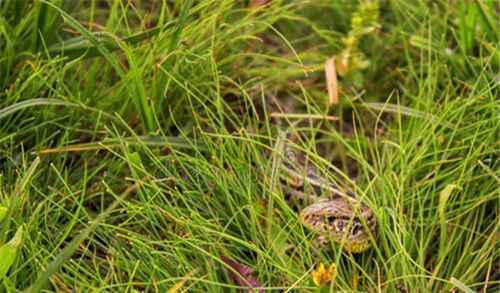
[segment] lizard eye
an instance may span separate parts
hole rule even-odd
[[[346,225],[345,220],[342,219],[332,215],[330,215],[325,218],[325,223],[329,230],[333,230],[336,232],[341,232],[344,230],[345,226]]]
[[[363,227],[361,226],[359,222],[356,221],[353,225],[352,233],[350,233],[354,236],[357,236],[359,234],[363,231]]]
[[[327,220],[328,224],[333,225],[337,219],[335,216],[331,215],[326,217],[326,222]]]

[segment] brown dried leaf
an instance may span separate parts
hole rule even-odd
[[[266,4],[270,0],[251,0],[250,3],[250,7],[253,8],[257,8]]]

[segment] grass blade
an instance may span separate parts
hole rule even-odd
[[[52,99],[39,98],[35,99],[26,100],[22,101],[9,106],[2,109],[0,109],[0,119],[1,119],[23,109],[35,106],[46,105],[51,105],[56,106],[60,105],[69,106],[76,106],[78,105],[64,100]]]
[[[476,7],[480,14],[483,22],[489,35],[491,35],[493,41],[498,41],[498,16],[495,24],[495,18],[490,15],[490,11],[494,11],[495,9],[490,9],[484,8],[485,4],[478,0],[475,0]],[[493,5],[491,5],[492,7],[493,8]]]
[[[97,46],[86,38],[82,36],[71,38],[50,47],[49,52],[50,56],[55,56],[59,55],[74,58],[85,56],[82,58],[89,58],[98,56],[102,56],[101,50],[99,51]],[[164,25],[156,27],[152,29],[141,32],[121,39],[121,41],[132,45],[136,45],[172,27],[177,21],[172,21]],[[121,48],[116,43],[113,36],[106,32],[92,32],[95,39],[110,52],[114,51]]]
[[[36,106],[58,106],[75,107],[80,108],[91,111],[96,112],[110,119],[116,120],[117,118],[101,110],[72,102],[58,99],[48,98],[37,98],[35,99],[31,99],[22,101],[6,107],[0,110],[0,120],[18,111],[28,108]]]
[[[438,117],[431,114],[413,109],[409,107],[399,105],[384,103],[373,102],[364,103],[359,105],[361,106],[375,110],[379,111],[392,113],[397,114],[401,114],[405,116],[425,119],[434,123],[440,123],[449,128],[455,128],[455,126],[451,124],[444,121],[439,121]]]
[[[180,40],[182,31],[185,25],[189,10],[192,5],[193,0],[187,0],[184,4],[180,13],[179,20],[176,27],[171,39],[168,52],[171,53],[177,49],[179,41]],[[161,86],[160,89],[157,93],[158,99],[156,106],[159,110],[163,108],[164,95],[161,94],[162,88]],[[163,67],[169,70],[173,67],[174,61],[173,55],[171,58],[167,59]],[[165,84],[165,80],[166,78],[165,74],[161,74],[159,84],[161,85]]]
[[[100,150],[119,147],[123,142],[130,144],[137,145],[141,145],[141,144],[149,146],[163,147],[167,146],[184,149],[193,149],[204,150],[203,146],[198,145],[194,147],[193,145],[188,143],[185,139],[178,137],[141,136],[139,137],[132,137],[121,139],[110,139],[99,142],[88,143],[71,145],[63,147],[53,148],[40,150],[35,153],[38,155],[46,155],[55,153],[76,152],[82,152]]]
[[[455,287],[459,289],[463,292],[468,293],[472,293],[476,292],[459,280],[453,277],[450,280],[450,281]]]

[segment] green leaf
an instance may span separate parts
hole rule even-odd
[[[0,206],[0,222],[3,221],[7,214],[8,210],[9,209],[3,206]]]
[[[3,279],[7,273],[9,269],[14,262],[17,254],[18,249],[22,241],[23,230],[22,226],[19,227],[14,236],[9,242],[0,247],[0,279]]]

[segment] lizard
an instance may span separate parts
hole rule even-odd
[[[371,247],[371,239],[377,235],[377,221],[374,212],[365,204],[360,201],[353,192],[339,186],[334,182],[320,175],[319,171],[310,164],[305,164],[303,155],[290,147],[286,142],[283,147],[284,159],[281,167],[285,174],[283,182],[287,191],[293,196],[303,199],[312,199],[313,202],[301,210],[299,216],[300,221],[307,229],[319,234],[318,240],[322,245],[331,240],[340,244],[347,251],[353,253],[362,253]],[[294,141],[289,134],[288,135],[289,140]],[[277,124],[282,125],[281,121]]]

